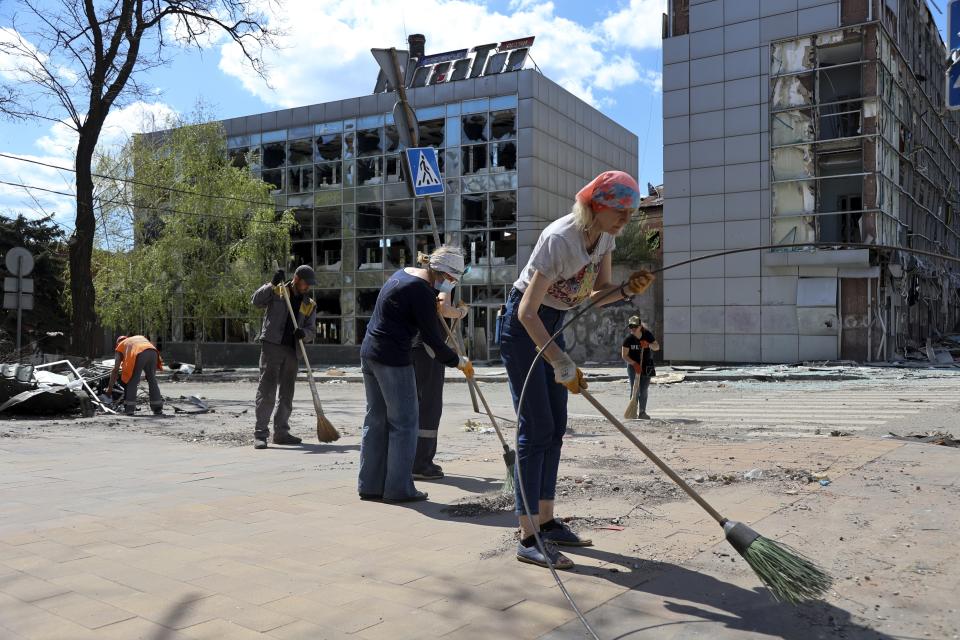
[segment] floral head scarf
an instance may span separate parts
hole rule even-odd
[[[639,206],[640,198],[640,191],[637,182],[627,173],[620,171],[607,171],[600,174],[578,192],[576,196],[577,200],[588,205],[593,209],[600,207],[607,207],[617,209],[635,209]]]

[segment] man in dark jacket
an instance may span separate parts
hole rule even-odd
[[[639,419],[651,419],[646,412],[649,385],[652,377],[656,375],[652,352],[660,350],[660,346],[654,335],[641,321],[640,316],[630,316],[628,326],[630,333],[623,342],[621,348],[621,357],[627,363],[627,367],[631,393],[634,387],[636,377],[639,373],[638,414]]]
[[[282,269],[277,271],[270,282],[260,287],[252,296],[252,305],[266,310],[258,339],[262,345],[259,365],[260,377],[256,397],[256,421],[254,449],[267,449],[268,425],[276,403],[278,406],[274,418],[273,444],[300,445],[301,439],[290,434],[288,420],[292,411],[292,404],[298,367],[297,340],[311,341],[315,335],[316,319],[316,305],[313,299],[306,295],[310,287],[316,284],[315,271],[308,265],[301,265],[296,270],[291,282],[284,284],[285,274]],[[284,288],[296,315],[296,324],[292,321],[282,294]],[[279,402],[276,394],[279,386]]]

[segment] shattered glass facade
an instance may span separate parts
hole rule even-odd
[[[534,70],[525,70],[410,89],[409,98],[419,121],[420,146],[436,147],[446,194],[431,199],[442,242],[462,246],[469,268],[456,292],[470,307],[470,314],[461,325],[468,351],[478,361],[499,357],[495,337],[496,315],[544,226],[570,211],[573,195],[596,174],[609,168],[637,172],[637,137]],[[319,362],[355,363],[380,287],[395,270],[414,264],[417,253],[434,250],[432,228],[422,198],[411,199],[400,163],[401,145],[393,118],[394,94],[380,94],[223,121],[231,162],[243,166],[274,186],[273,197],[278,210],[292,209],[296,218],[288,274],[299,264],[313,264],[317,273],[318,332],[314,347]],[[256,360],[254,338],[259,327],[247,325],[245,319],[225,318],[207,333],[209,343],[228,343],[204,359],[226,363]],[[173,342],[187,344],[194,336],[190,318],[174,318]]]
[[[887,245],[960,255],[960,147],[956,115],[944,110],[945,49],[927,3],[919,0],[671,0],[664,31],[664,260],[666,264],[724,249],[810,242]],[[743,362],[793,362],[807,360],[885,360],[923,347],[928,338],[960,329],[960,274],[950,263],[881,248],[784,248],[726,256],[664,273],[664,357],[677,360]]]

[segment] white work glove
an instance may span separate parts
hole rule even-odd
[[[474,369],[472,364],[470,360],[464,356],[460,356],[460,359],[457,368],[463,372],[468,379],[472,379],[474,376]]]
[[[571,392],[576,394],[580,393],[580,390],[588,388],[582,371],[578,369],[570,356],[566,352],[563,352],[551,363],[554,369],[556,382],[563,385]]]

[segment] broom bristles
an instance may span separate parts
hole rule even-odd
[[[829,591],[833,581],[832,577],[812,561],[791,547],[759,535],[741,554],[746,561],[760,579],[769,589],[776,600],[796,604],[820,598]]]
[[[317,434],[318,440],[322,443],[327,443],[335,441],[340,438],[340,434],[325,416],[321,415],[317,417]]]

